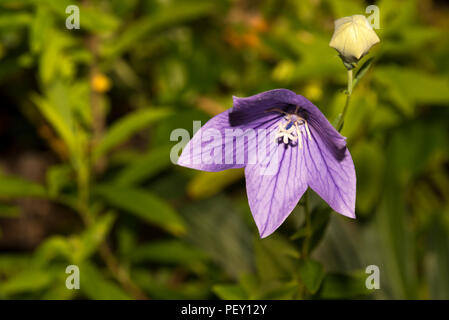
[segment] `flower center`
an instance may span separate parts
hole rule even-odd
[[[284,120],[286,120],[279,123],[278,130],[275,136],[275,142],[282,143],[286,145],[291,144],[296,142],[300,149],[302,148],[302,135],[306,134],[310,141],[312,140],[311,135],[307,121],[303,117],[299,115],[299,108],[297,105],[294,112],[287,112],[281,109],[277,108],[267,110],[281,113],[285,115]]]

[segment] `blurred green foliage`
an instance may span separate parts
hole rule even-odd
[[[233,170],[217,173],[205,173],[174,166],[170,161],[170,132],[178,127],[192,130],[192,120],[204,121],[231,106],[231,95],[244,96],[279,87],[288,88],[309,98],[333,121],[343,108],[346,71],[335,51],[328,46],[336,17],[365,13],[365,1],[185,0],[89,0],[0,0],[0,92],[2,99],[0,134],[2,138],[0,188],[0,299],[18,298],[51,299],[123,299],[142,298],[165,299],[221,299],[420,298],[449,299],[449,156],[448,152],[449,116],[449,40],[447,36],[449,9],[442,1],[377,1],[380,11],[380,44],[372,49],[373,63],[355,89],[342,134],[347,136],[357,173],[357,220],[349,220],[334,213],[311,192],[312,226],[309,257],[301,249],[307,236],[302,202],[275,234],[261,241],[248,208],[242,170]],[[28,215],[30,198],[38,206],[50,206],[52,220],[63,221],[27,248],[8,240],[8,234],[32,231],[40,226]],[[21,155],[29,153],[44,154],[48,160],[36,179],[16,168]],[[65,288],[66,265],[79,265],[81,274],[80,291]],[[380,267],[381,290],[365,289],[366,267],[373,264]],[[73,4],[80,6],[80,30],[65,28],[66,6]],[[19,227],[30,219],[30,227]]]

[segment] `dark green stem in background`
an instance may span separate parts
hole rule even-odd
[[[101,139],[104,134],[105,126],[105,113],[102,104],[102,97],[100,93],[91,88],[90,93],[90,101],[91,107],[93,136],[92,141],[92,145],[96,145]],[[95,77],[99,74],[98,61],[98,39],[94,34],[88,38],[88,45],[89,49],[92,54],[93,59],[89,67],[89,80],[92,87]],[[103,172],[106,167],[106,157],[101,157],[93,164],[93,168],[94,172],[98,174]]]
[[[353,69],[347,70],[348,80],[346,95],[346,100],[345,105],[342,112],[339,117],[338,124],[337,122],[336,128],[339,132],[343,129],[344,119],[346,115],[350,103],[351,93],[352,95],[353,81]]]
[[[133,282],[129,276],[127,270],[122,267],[110,248],[108,244],[105,242],[100,245],[99,250],[100,256],[113,276],[133,298],[142,300],[143,299],[148,299],[144,293]],[[83,161],[80,161],[77,171],[78,199],[78,212],[85,226],[90,227],[94,222],[94,220],[89,209],[89,183],[90,171],[87,162]]]
[[[306,230],[305,238],[303,243],[302,250],[302,256],[303,258],[307,258],[309,253],[310,239],[312,235],[311,213],[309,209],[309,194],[307,190],[304,195],[304,201],[305,221],[304,226]]]
[[[74,162],[77,175],[77,185],[78,191],[77,210],[86,228],[91,227],[95,222],[95,217],[90,209],[90,190],[91,178],[94,170],[98,173],[103,171],[105,167],[105,162],[99,162],[92,164],[89,158],[89,147],[83,140],[79,140],[78,145],[77,156]],[[108,269],[112,275],[131,296],[136,299],[148,299],[144,293],[132,280],[127,270],[121,265],[106,241],[99,246],[99,254]],[[90,94],[90,101],[93,118],[93,136],[89,142],[97,143],[101,138],[104,132],[105,122],[105,116],[101,104],[101,96],[91,87]],[[90,64],[90,74],[91,86],[93,77],[98,73],[97,64],[97,53],[98,39],[94,36],[88,37],[88,46],[95,60]]]

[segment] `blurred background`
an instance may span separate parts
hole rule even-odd
[[[170,141],[170,133],[178,127],[192,131],[192,120],[205,121],[232,106],[232,95],[245,96],[276,88],[288,88],[311,99],[332,122],[345,105],[346,71],[335,50],[329,47],[334,18],[363,13],[371,2],[326,0],[262,0],[126,0],[0,0],[0,299],[323,299],[346,298],[381,299],[449,299],[449,156],[448,152],[449,116],[449,5],[444,1],[378,1],[381,28],[376,31],[381,41],[360,64],[374,56],[373,64],[355,89],[342,134],[346,135],[357,173],[357,221],[332,213],[319,197],[310,192],[313,234],[305,232],[302,202],[273,236],[260,240],[248,206],[242,169],[209,174],[176,166],[170,162],[170,150],[178,141]],[[376,264],[380,271],[380,290],[367,290],[365,267]],[[66,289],[67,265],[80,267],[80,290]],[[67,6],[74,4],[80,8],[80,29],[66,29]],[[301,249],[306,238],[310,244],[311,256],[303,256]]]

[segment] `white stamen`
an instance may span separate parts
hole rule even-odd
[[[305,126],[308,137],[310,141],[312,140],[310,131],[308,125],[308,124],[305,120],[304,122]]]
[[[297,122],[295,122],[295,125],[298,139],[299,149],[302,149],[302,135],[299,127]]]
[[[280,138],[284,144],[288,144],[290,140],[291,141],[298,141],[298,145],[301,150],[303,143],[302,139],[303,133],[300,128],[300,124],[304,125],[307,136],[309,140],[312,140],[311,133],[307,121],[300,117],[296,114],[287,114],[284,118],[287,122],[283,123],[279,123],[278,130],[275,137],[275,142],[279,142]],[[287,128],[290,124],[290,128],[288,130]]]

